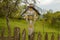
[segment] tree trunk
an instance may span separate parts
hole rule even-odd
[[[9,17],[8,19],[9,14],[7,14],[6,19],[8,31],[8,39],[11,40],[11,33],[9,21]]]

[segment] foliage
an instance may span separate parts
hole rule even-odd
[[[13,17],[20,12],[20,7],[19,3],[20,5],[20,0],[0,0],[0,17],[3,16],[7,16],[5,15],[9,13],[9,16],[12,17]]]
[[[58,11],[53,13],[47,12],[47,14],[44,14],[43,17],[44,21],[51,27],[53,28],[53,27],[58,29],[59,27],[60,29],[60,12]]]

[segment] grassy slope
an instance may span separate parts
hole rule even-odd
[[[13,36],[13,33],[14,27],[20,27],[20,30],[22,34],[22,30],[25,28],[27,32],[28,35],[28,24],[27,26],[28,23],[24,20],[19,20],[15,19],[14,21],[14,19],[10,19],[10,25],[12,33]],[[50,28],[42,24],[42,22],[38,21],[37,20],[34,26],[35,32],[39,32],[39,31],[43,34],[42,31],[43,33],[43,26],[44,28],[44,32],[56,32],[55,33],[56,38],[58,36],[56,34],[59,32],[57,30]],[[6,28],[6,32],[5,35],[7,35],[7,30],[6,21],[5,17],[4,19],[2,18],[0,18],[0,31],[2,27],[5,27]],[[51,34],[52,33],[49,33],[49,39],[51,35]],[[37,38],[37,33],[36,36],[35,38]],[[45,35],[43,35],[43,36],[44,36]]]

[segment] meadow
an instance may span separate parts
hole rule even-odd
[[[38,31],[39,32],[41,32],[42,36],[42,40],[44,40],[45,33],[46,33],[47,31],[48,35],[49,40],[50,40],[52,33],[54,33],[55,39],[56,40],[57,40],[58,35],[59,31],[54,28],[52,28],[45,25],[47,24],[43,24],[41,21],[37,20],[34,25],[35,36],[35,40],[37,40]],[[12,34],[11,32],[12,37],[14,34],[14,32],[13,31],[15,27],[19,27],[20,29],[21,36],[22,36],[22,32],[25,28],[26,29],[26,33],[27,37],[26,35],[26,40],[28,40],[28,22],[24,21],[26,20],[13,19],[8,20],[10,21],[10,26]],[[1,28],[4,27],[5,29],[5,36],[7,36],[9,34],[7,33],[8,31],[6,23],[6,19],[4,18],[0,18],[0,34],[1,32]]]

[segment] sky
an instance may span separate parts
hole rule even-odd
[[[54,11],[55,12],[56,11],[60,11],[60,0],[36,0],[37,3],[36,4],[37,6],[43,9],[49,10],[50,9]],[[29,0],[29,4],[31,2],[32,4],[32,0]]]
[[[52,9],[54,11],[60,11],[60,0],[37,0],[37,6],[41,8],[45,9],[49,10],[47,9]]]

